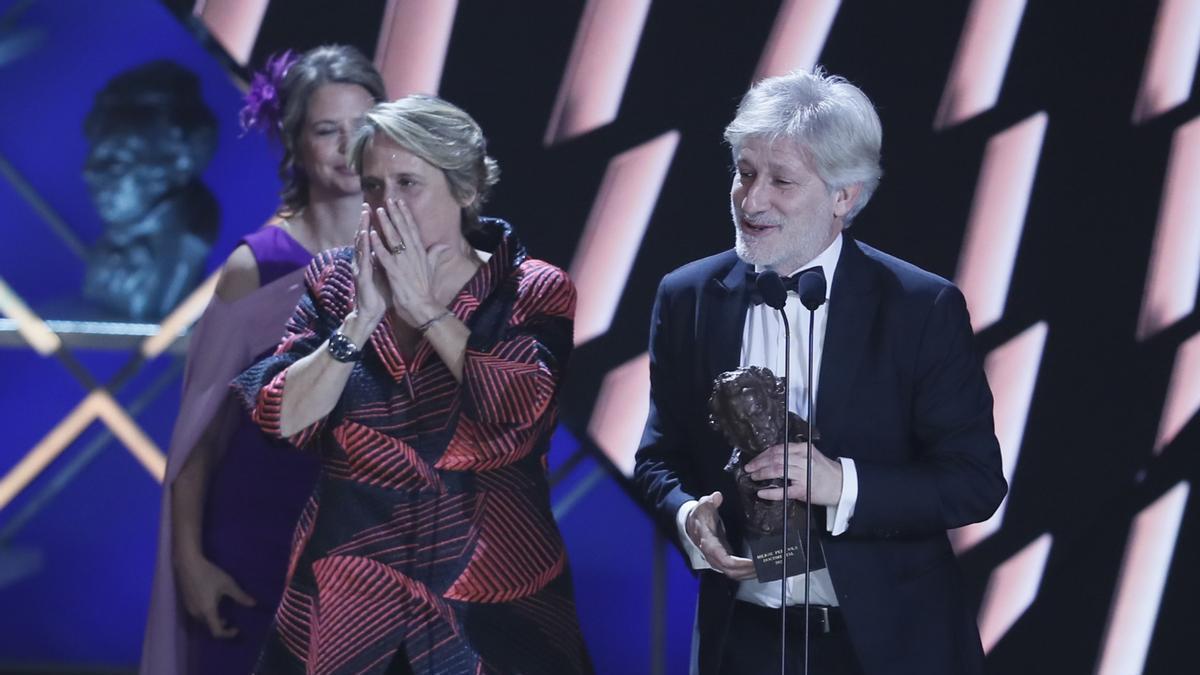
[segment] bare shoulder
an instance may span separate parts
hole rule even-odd
[[[259,273],[256,260],[250,248],[245,244],[241,244],[231,254],[224,265],[215,290],[217,297],[226,302],[234,302],[250,294],[259,288]]]

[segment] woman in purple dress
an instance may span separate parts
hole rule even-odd
[[[353,47],[331,46],[314,49],[297,58],[288,52],[268,61],[266,72],[256,75],[242,113],[243,127],[263,129],[279,138],[285,151],[279,171],[284,182],[278,220],[245,237],[224,265],[212,301],[191,335],[180,415],[171,439],[164,493],[157,566],[141,666],[142,674],[250,673],[282,593],[296,520],[316,480],[316,463],[263,434],[230,399],[229,380],[274,348],[303,287],[303,270],[315,252],[343,245],[353,238],[362,201],[358,174],[348,166],[346,151],[350,137],[371,105],[385,99],[383,80],[368,60]]]

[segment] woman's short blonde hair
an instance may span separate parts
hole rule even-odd
[[[493,186],[500,180],[498,163],[486,154],[486,140],[478,123],[462,109],[438,97],[423,95],[411,95],[397,100],[378,104],[366,113],[364,123],[355,136],[349,151],[350,165],[361,175],[366,145],[379,133],[430,164],[442,170],[447,179],[452,196],[463,206],[462,224],[464,233],[478,227],[481,209]]]

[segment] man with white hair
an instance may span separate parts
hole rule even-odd
[[[983,656],[974,616],[945,530],[988,519],[1007,492],[992,416],[992,397],[976,352],[963,294],[949,282],[857,241],[847,230],[880,181],[881,124],[872,103],[856,86],[816,69],[763,80],[748,90],[725,134],[735,165],[731,193],[735,248],[688,264],[666,276],[659,287],[651,327],[651,406],[635,469],[635,483],[665,527],[676,534],[701,582],[691,672],[705,674],[779,672],[781,582],[758,582],[744,536],[744,512],[731,474],[722,471],[731,449],[708,424],[705,403],[715,376],[738,367],[763,366],[781,375],[791,359],[790,408],[815,425],[819,438],[812,459],[813,536],[813,571],[786,579],[788,670],[799,673],[807,642],[811,673],[961,674],[983,672]],[[817,267],[828,281],[828,301],[814,312],[813,416],[806,411],[809,312],[790,291],[784,309],[794,329],[791,354],[784,353],[782,318],[755,296],[755,276],[769,269],[786,278]],[[805,445],[773,446],[744,467],[756,481],[780,480],[786,458],[790,479],[786,499],[805,499]],[[759,498],[784,500],[783,487],[763,488]],[[811,605],[806,623],[803,606],[807,584]]]

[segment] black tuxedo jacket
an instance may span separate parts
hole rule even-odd
[[[845,236],[832,287],[817,400],[816,425],[823,440],[817,446],[828,456],[854,459],[860,491],[847,533],[823,538],[829,570],[860,662],[868,674],[983,673],[983,658],[973,608],[969,606],[945,530],[989,518],[1007,491],[994,431],[991,395],[973,341],[964,297],[950,282]],[[637,458],[634,481],[667,532],[676,533],[675,515],[684,502],[720,490],[726,499],[720,511],[736,553],[742,549],[743,510],[731,477],[722,470],[732,449],[708,425],[706,403],[715,375],[738,367],[744,321],[751,297],[747,266],[731,250],[687,265],[667,275],[659,286],[650,330],[651,406]],[[692,671],[717,672],[736,586],[720,573],[702,571]]]

